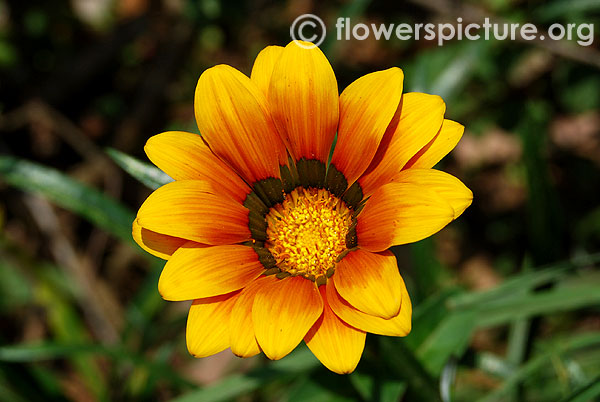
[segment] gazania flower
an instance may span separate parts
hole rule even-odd
[[[188,351],[196,357],[212,355],[229,347],[237,356],[248,357],[264,352],[269,359],[281,359],[303,340],[323,364],[336,373],[352,373],[361,357],[367,333],[405,337],[411,330],[411,302],[390,247],[418,241],[435,233],[461,214],[472,201],[472,193],[459,180],[432,167],[456,145],[464,130],[460,124],[444,119],[445,105],[440,97],[421,93],[403,93],[403,72],[398,67],[372,73],[353,81],[339,96],[335,75],[326,57],[316,46],[309,49],[291,43],[287,47],[269,46],[256,58],[250,78],[228,65],[219,65],[205,71],[199,79],[195,96],[195,113],[201,136],[182,132],[167,132],[150,138],[144,150],[152,162],[175,180],[152,193],[142,205],[133,226],[133,237],[143,249],[167,261],[157,286],[164,299],[173,301],[192,300],[186,331]]]

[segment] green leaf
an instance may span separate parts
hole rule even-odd
[[[600,284],[595,278],[590,278],[589,283],[583,283],[573,286],[558,287],[551,290],[523,295],[518,295],[508,298],[496,301],[491,301],[478,308],[479,312],[479,317],[477,321],[477,326],[481,328],[495,326],[511,322],[516,319],[554,313],[561,311],[567,311],[600,304],[600,291],[598,291]]]
[[[509,331],[506,359],[511,365],[516,366],[520,365],[526,357],[528,339],[529,339],[531,323],[529,319],[525,318],[520,318],[515,320],[510,324]],[[510,392],[511,400],[520,400],[520,388],[516,388]],[[530,258],[526,258],[522,266],[523,271],[528,272],[532,270]],[[524,294],[529,293],[526,290]]]
[[[531,246],[530,252],[534,262],[538,264],[555,261],[563,255],[565,242],[561,236],[564,231],[565,223],[558,199],[558,195],[551,179],[547,159],[548,140],[546,136],[539,135],[540,132],[547,132],[551,113],[550,107],[546,102],[538,101],[528,101],[525,106],[517,128],[523,147],[523,160],[526,171],[528,197],[527,202],[526,227],[528,234],[528,242]]]
[[[0,156],[0,176],[8,183],[23,190],[40,195],[68,210],[78,214],[108,232],[129,243],[133,242],[131,235],[131,227],[134,217],[132,212],[114,200],[97,190],[81,183],[56,170],[31,162],[8,156]]]
[[[270,367],[281,372],[292,373],[309,371],[317,367],[321,367],[321,364],[304,343],[299,346],[293,352],[284,359],[270,363]]]
[[[44,343],[42,344],[21,344],[4,346],[0,346],[0,361],[11,362],[35,362],[56,359],[84,353],[100,353],[106,350],[103,346],[88,344],[78,344]]]
[[[257,389],[263,384],[267,383],[272,377],[259,376],[259,377],[235,374],[228,376],[218,383],[189,393],[170,402],[213,402],[226,401],[234,398],[238,396],[247,394]]]
[[[521,293],[525,290],[531,289],[552,282],[566,275],[567,267],[562,266],[529,273],[519,274],[507,279],[498,286],[488,290],[464,293],[459,294],[450,298],[447,302],[447,305],[450,310],[462,310],[477,307],[492,301],[504,298],[515,293]]]
[[[394,381],[388,380],[390,381],[384,381],[381,386],[380,402],[395,402],[401,400],[406,391],[407,387],[406,382],[399,380]]]
[[[378,340],[380,348],[380,353],[382,361],[393,373],[395,377],[403,379],[408,387],[407,392],[407,400],[416,401],[420,401],[435,402],[440,400],[437,383],[411,349],[407,347],[402,339],[386,337],[380,337]]]
[[[165,173],[153,165],[143,162],[133,157],[112,148],[108,148],[107,152],[112,159],[122,168],[133,177],[138,180],[149,188],[154,190],[168,183],[173,181],[173,179]]]
[[[258,389],[264,385],[271,383],[276,380],[283,381],[290,381],[320,365],[318,361],[306,347],[303,346],[298,348],[284,359],[270,363],[265,366],[257,368],[245,374],[233,374],[225,378],[221,381],[215,384],[188,393],[171,401],[173,402],[216,402],[229,400],[249,393]]]
[[[419,296],[424,298],[443,288],[448,282],[449,274],[441,262],[435,256],[435,245],[432,238],[427,238],[410,245],[410,251],[414,267],[413,274]]]
[[[564,261],[544,267],[536,268],[531,271],[512,276],[496,287],[490,290],[458,294],[449,298],[446,304],[450,310],[462,310],[479,306],[484,305],[491,301],[511,297],[516,293],[522,294],[527,291],[543,285],[551,283],[565,277],[572,268],[587,266],[600,262],[600,253],[579,256],[568,261]]]
[[[193,384],[179,375],[170,364],[162,364],[152,361],[148,361],[142,356],[133,353],[127,349],[116,346],[107,346],[85,342],[47,342],[39,344],[21,344],[0,346],[0,362],[23,363],[39,362],[43,361],[66,358],[81,358],[87,355],[99,355],[108,357],[116,361],[131,362],[141,367],[145,367],[151,370],[154,374],[159,375],[163,378],[184,386],[192,386]]]
[[[335,388],[330,384],[326,387],[322,384],[312,379],[308,378],[304,380],[296,382],[289,394],[286,402],[302,402],[306,401],[317,402],[349,402],[354,401],[356,399],[341,395],[335,392]]]
[[[584,386],[577,389],[572,394],[561,400],[561,402],[587,402],[595,400],[600,396],[600,377],[597,377]]]
[[[405,339],[406,345],[415,351],[435,329],[449,313],[447,305],[449,300],[458,294],[465,292],[457,288],[450,288],[428,298],[414,307],[412,319],[413,323],[411,333]]]
[[[493,41],[486,41],[481,40],[463,42],[447,43],[442,47],[420,53],[413,64],[407,67],[405,73],[406,80],[405,87],[407,91],[424,92],[439,95],[447,102],[457,98],[478,66],[489,52]]]
[[[538,354],[512,373],[502,385],[478,401],[481,402],[491,402],[503,400],[503,397],[522,382],[551,362],[554,359],[563,357],[563,355],[581,349],[596,347],[600,344],[600,332],[589,332],[582,334],[574,335],[567,338],[555,340],[545,353]]]
[[[448,359],[452,356],[461,357],[467,347],[470,337],[476,326],[477,313],[473,311],[465,311],[449,315],[441,323],[429,336],[417,350],[417,356],[431,374],[438,376],[441,372]]]
[[[348,376],[350,381],[356,390],[364,400],[372,400],[375,388],[375,379],[370,375],[361,372],[355,371]]]
[[[406,383],[401,379],[391,379],[383,378],[375,373],[371,372],[369,374],[355,371],[347,377],[363,400],[369,401],[392,402],[399,401],[406,390]]]
[[[127,307],[126,314],[126,325],[121,335],[124,342],[126,342],[130,336],[146,336],[148,327],[152,324],[152,319],[161,309],[165,307],[165,303],[157,290],[157,284],[163,267],[165,262],[157,258],[150,266],[149,272],[144,280],[135,293]]]

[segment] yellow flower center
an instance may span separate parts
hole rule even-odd
[[[346,236],[352,224],[352,212],[345,203],[324,189],[304,188],[300,187],[287,194],[283,202],[272,207],[266,216],[267,224],[267,241],[265,245],[274,257],[280,271],[293,275],[301,275],[308,279],[319,282],[323,282],[333,274],[338,257],[346,250]]]

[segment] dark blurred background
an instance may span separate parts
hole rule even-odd
[[[588,401],[600,394],[600,274],[600,55],[597,32],[590,47],[571,41],[450,41],[439,47],[436,40],[335,40],[335,19],[348,16],[355,23],[399,23],[482,22],[483,16],[497,22],[534,23],[542,32],[553,23],[588,23],[600,30],[600,0],[521,1],[517,0],[384,2],[380,1],[284,1],[100,0],[0,1],[0,388],[0,401],[58,400],[216,400],[367,401],[471,400]],[[129,238],[134,212],[151,191],[152,181],[139,182],[134,157],[146,162],[142,147],[149,137],[166,130],[196,131],[192,102],[196,81],[205,68],[225,62],[249,75],[254,57],[268,44],[288,44],[290,23],[303,13],[315,13],[326,22],[329,34],[321,47],[335,70],[340,90],[363,74],[397,65],[405,71],[405,90],[439,94],[447,103],[446,117],[461,122],[467,128],[460,144],[441,164],[474,191],[474,202],[462,217],[431,239],[394,249],[415,307],[413,333],[403,340],[368,336],[366,351],[356,373],[341,377],[325,371],[302,346],[293,356],[269,365],[262,356],[240,361],[228,352],[197,361],[187,354],[184,338],[187,304],[162,302],[155,286],[163,263],[141,252]]]

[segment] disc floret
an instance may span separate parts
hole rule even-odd
[[[333,274],[336,263],[341,254],[346,250],[346,236],[352,224],[352,212],[343,201],[333,195],[328,190],[300,187],[287,194],[283,202],[272,207],[266,216],[267,224],[267,238],[266,246],[274,257],[278,268],[281,273],[296,276],[300,275],[308,279],[322,283]]]

